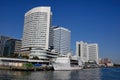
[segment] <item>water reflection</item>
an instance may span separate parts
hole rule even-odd
[[[101,77],[101,73],[100,69],[87,69],[83,70],[71,71],[42,71],[32,72],[18,71],[1,70],[0,71],[0,79],[5,80],[101,80],[100,77]]]
[[[54,71],[54,78],[53,76],[54,80],[69,80],[71,75],[71,72],[73,71]]]
[[[54,80],[101,80],[101,73],[100,69],[85,69],[83,70],[69,71],[54,71]]]
[[[101,72],[100,69],[85,69],[85,70],[79,71],[77,72],[78,74],[77,76],[75,75],[74,77],[71,76],[72,77],[71,80],[73,79],[76,79],[77,78],[77,80],[81,79],[80,80],[101,80],[100,74],[101,75]],[[77,77],[78,76],[78,77]]]

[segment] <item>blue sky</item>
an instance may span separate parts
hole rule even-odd
[[[52,20],[52,25],[56,25],[64,27],[69,29],[70,31],[71,29],[71,47],[74,53],[75,53],[76,40],[77,41],[82,41],[80,40],[90,43],[98,43],[99,45],[99,56],[103,58],[106,57],[107,57],[111,58],[114,62],[116,61],[120,63],[120,0],[0,0],[0,34],[14,37],[15,38],[21,39],[22,37],[24,21],[24,14],[29,10],[35,7],[42,6],[51,6],[53,15]]]

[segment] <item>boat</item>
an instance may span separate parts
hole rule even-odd
[[[75,56],[61,55],[63,56],[58,56],[52,63],[52,65],[55,71],[56,70],[78,70],[83,68],[83,66],[81,60]]]

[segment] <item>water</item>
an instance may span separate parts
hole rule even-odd
[[[99,69],[95,68],[97,69],[88,69],[73,71],[38,71],[34,72],[28,71],[30,72],[22,71],[16,71],[4,70],[0,70],[0,80],[120,80],[120,68],[105,68],[101,69],[97,68]]]

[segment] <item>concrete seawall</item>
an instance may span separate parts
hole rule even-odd
[[[49,62],[44,60],[45,61],[41,60],[37,60],[25,59],[9,58],[0,58],[0,69],[13,70],[17,70],[30,71],[46,70],[53,70],[53,67],[51,66],[49,66]]]
[[[11,66],[0,66],[0,69],[5,70],[14,70],[27,71],[38,71],[49,70],[53,70],[53,67],[49,66],[45,66],[37,67],[23,67]]]

